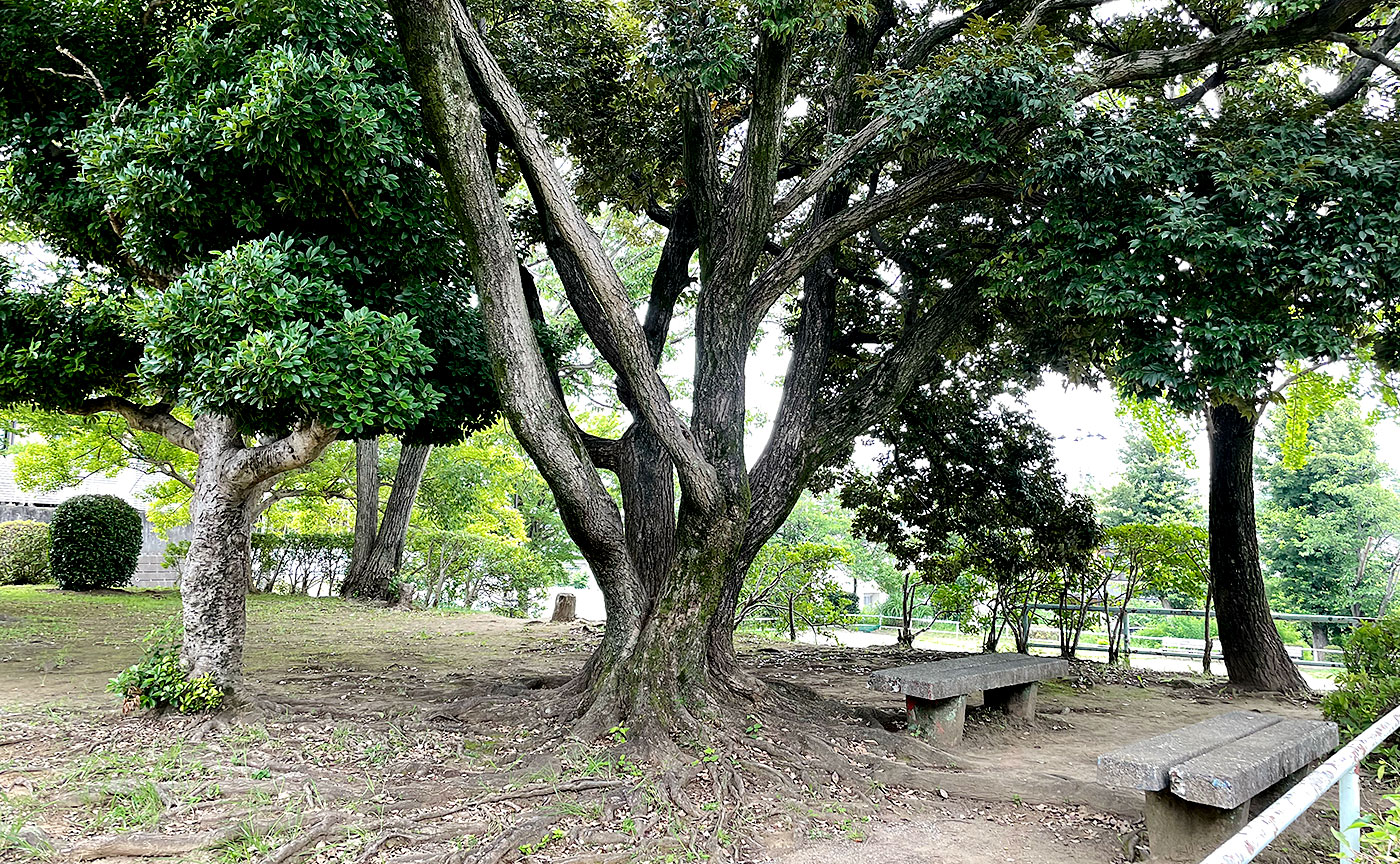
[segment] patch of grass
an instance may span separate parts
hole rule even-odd
[[[148,780],[141,783],[134,788],[115,792],[96,804],[88,824],[89,830],[93,832],[113,831],[117,832],[154,827],[165,807],[161,794],[154,783]]]

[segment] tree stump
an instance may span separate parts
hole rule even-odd
[[[576,596],[572,593],[565,592],[557,595],[550,623],[570,622],[576,619]]]

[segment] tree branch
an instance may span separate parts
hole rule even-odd
[[[890,115],[881,115],[873,119],[835,151],[810,174],[805,177],[774,205],[773,222],[780,221],[805,201],[817,193],[864,148],[883,132],[893,127],[894,121]]]
[[[114,396],[103,396],[85,400],[72,413],[83,416],[99,413],[114,413],[124,418],[131,428],[160,435],[173,444],[192,452],[198,452],[198,437],[193,429],[177,419],[170,413],[173,406],[164,403],[148,406],[141,406],[126,399]]]
[[[234,484],[246,489],[276,477],[280,473],[302,467],[315,460],[327,446],[339,437],[340,432],[314,419],[297,425],[289,434],[269,442],[237,451],[232,457],[228,467],[229,477]]]
[[[591,567],[606,596],[610,621],[625,614],[630,603],[643,603],[644,593],[627,548],[621,515],[592,462],[581,435],[551,389],[548,370],[533,331],[520,282],[515,239],[485,151],[481,112],[454,36],[454,17],[462,13],[455,0],[391,0],[391,7],[409,74],[422,99],[423,124],[435,147],[447,191],[446,200],[465,239],[482,308],[485,333],[500,389],[503,413],[551,489],[566,529]]]
[[[586,289],[606,325],[606,332],[596,320],[589,334],[616,341],[618,372],[635,398],[636,411],[656,433],[676,463],[681,481],[698,506],[707,510],[719,500],[718,477],[687,426],[679,416],[653,362],[625,287],[554,165],[552,156],[525,106],[469,20],[460,1],[450,3],[451,26],[463,59],[480,85],[487,103],[505,123],[513,139],[512,145],[524,174],[531,179],[540,214],[558,233],[560,244],[573,256]],[[586,327],[591,322],[580,316]]]
[[[1244,24],[1184,46],[1131,52],[1099,62],[1088,74],[1079,91],[1079,98],[1141,80],[1158,79],[1195,71],[1249,52],[1286,47],[1327,38],[1334,32],[1343,30],[1374,8],[1374,0],[1331,0],[1320,8],[1292,19],[1272,29],[1260,32],[1252,30]]]
[[[1332,109],[1338,108],[1354,99],[1364,88],[1377,68],[1381,65],[1379,61],[1368,58],[1358,53],[1362,58],[1334,90],[1323,96],[1324,102]],[[1373,42],[1368,50],[1374,53],[1384,56],[1400,44],[1400,15],[1396,17]]]
[[[886,192],[875,195],[837,215],[794,239],[782,254],[761,273],[750,288],[747,313],[749,324],[755,328],[772,305],[818,256],[841,241],[891,217],[934,203],[968,200],[985,197],[1014,195],[1017,190],[1005,184],[976,183],[959,185],[976,171],[976,167],[950,160],[941,160],[913,178]]]

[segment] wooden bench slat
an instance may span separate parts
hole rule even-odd
[[[1109,786],[1125,787],[1148,791],[1160,791],[1169,788],[1171,769],[1214,749],[1278,723],[1281,718],[1253,711],[1234,711],[1218,715],[1207,720],[1135,743],[1125,748],[1099,757],[1097,772],[1099,782]]]
[[[1339,742],[1337,725],[1329,722],[1300,719],[1284,719],[1263,729],[1220,746],[1173,767],[1170,772],[1171,793],[1182,799],[1224,809],[1234,808],[1318,759],[1331,754]]]
[[[868,686],[873,690],[903,693],[908,696],[930,700],[944,699],[997,688],[1022,685],[1050,678],[1062,677],[1068,674],[1068,663],[1063,659],[1014,654],[980,654],[925,663],[874,672],[869,679]]]

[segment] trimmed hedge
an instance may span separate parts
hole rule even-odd
[[[0,523],[0,585],[11,584],[36,584],[51,580],[50,559],[50,530],[48,525],[39,521],[19,520]]]
[[[142,518],[140,512],[119,497],[108,495],[82,495],[64,501],[57,507],[51,526],[52,545],[51,562],[53,575],[63,590],[78,590],[118,587],[129,583],[137,566],[143,538]]]

